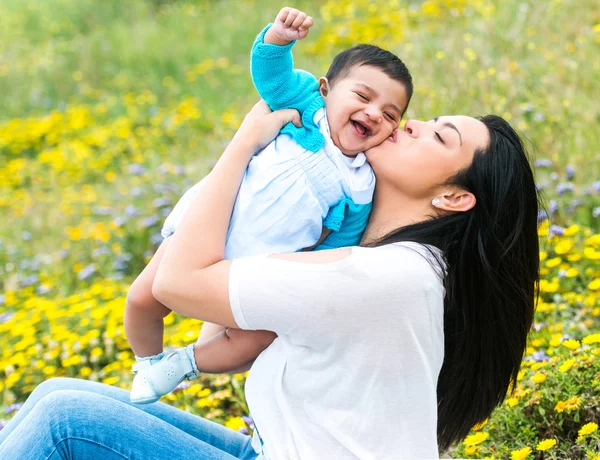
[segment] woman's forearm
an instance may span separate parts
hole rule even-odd
[[[238,137],[231,142],[214,168],[203,181],[200,189],[195,198],[190,204],[175,233],[172,237],[172,241],[162,260],[159,272],[168,270],[173,277],[209,266],[223,259],[227,231],[232,211],[239,187],[249,160],[254,152],[254,147]]]

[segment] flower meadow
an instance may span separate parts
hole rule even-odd
[[[128,287],[159,245],[162,222],[183,192],[207,173],[256,97],[248,72],[248,55],[253,38],[281,7],[265,0],[132,1],[54,0],[5,0],[0,6],[0,296],[0,428],[10,419],[37,384],[56,375],[83,378],[129,388],[133,358],[123,330],[123,314]],[[533,329],[515,388],[489,419],[477,425],[463,442],[442,455],[449,458],[600,459],[600,136],[597,97],[600,91],[600,12],[592,0],[504,1],[468,0],[345,0],[314,2],[306,0],[295,4],[315,17],[315,29],[295,49],[296,65],[321,76],[336,53],[357,42],[376,43],[397,53],[413,72],[415,95],[405,118],[428,119],[444,113],[499,114],[509,120],[526,138],[544,205],[539,217],[541,271],[540,294]],[[203,375],[162,399],[168,403],[242,431],[253,429],[243,394],[244,375]],[[166,318],[165,347],[178,347],[196,340],[201,322],[172,314]],[[243,22],[230,14],[232,10],[242,12]]]

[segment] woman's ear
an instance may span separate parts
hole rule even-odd
[[[325,77],[320,77],[319,82],[319,91],[322,97],[326,98],[330,90],[330,85],[328,79]]]
[[[438,209],[450,212],[464,212],[468,211],[474,207],[476,203],[476,198],[472,193],[462,189],[456,189],[452,190],[448,190],[436,198],[432,201],[433,205]]]

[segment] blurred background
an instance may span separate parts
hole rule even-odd
[[[595,0],[373,0],[299,1],[291,5],[264,0],[1,0],[0,5],[0,339],[0,428],[39,382],[54,376],[78,376],[128,388],[132,358],[121,323],[127,287],[148,261],[159,243],[162,221],[183,192],[208,172],[257,96],[249,76],[249,53],[254,37],[285,5],[303,9],[316,20],[308,38],[294,46],[295,66],[323,76],[336,53],[358,42],[375,43],[394,52],[410,67],[416,91],[405,118],[429,119],[442,114],[499,114],[511,122],[525,137],[545,205],[540,217],[542,271],[541,300],[532,337],[517,390],[489,422],[448,455],[466,457],[594,458],[598,451],[598,400],[600,307],[600,9]],[[244,375],[204,376],[164,400],[240,430],[252,430],[243,394]],[[164,345],[179,346],[195,340],[201,322],[170,315]]]

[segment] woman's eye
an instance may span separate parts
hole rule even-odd
[[[445,145],[445,142],[444,141],[438,132],[435,132],[435,136],[441,143]]]
[[[368,102],[370,100],[367,97],[360,93],[357,93],[360,98]]]

